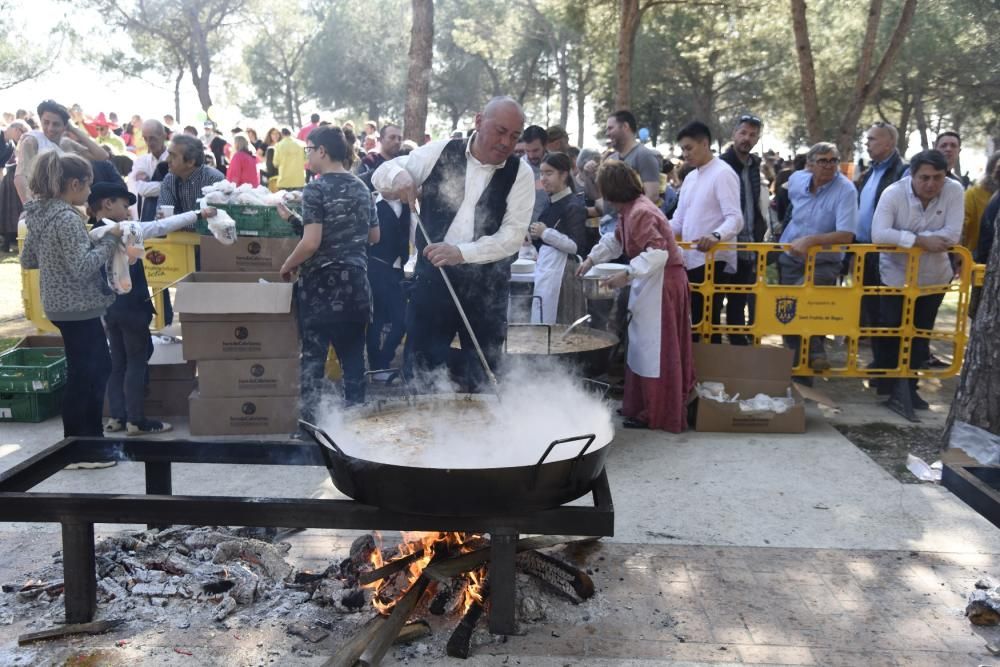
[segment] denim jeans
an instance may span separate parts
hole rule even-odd
[[[111,363],[105,331],[100,318],[77,321],[53,321],[54,325],[59,329],[64,342],[67,362],[67,379],[63,401],[62,416],[64,428],[64,437],[103,437],[102,415],[105,392],[111,368]]]
[[[144,418],[143,406],[151,341],[149,330],[150,316],[144,312],[118,311],[110,310],[105,319],[110,346],[111,368],[107,392],[111,417],[136,424],[141,423]]]

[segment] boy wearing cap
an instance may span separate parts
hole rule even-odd
[[[154,312],[142,263],[139,259],[130,268],[132,291],[117,296],[105,315],[106,332],[109,340],[112,366],[107,391],[111,417],[105,426],[105,432],[111,433],[124,431],[127,436],[161,433],[172,429],[170,424],[145,417],[143,410],[148,359],[153,348],[149,327]],[[105,221],[118,223],[130,221],[129,207],[136,203],[136,197],[121,183],[99,182],[92,185],[88,202],[92,225],[101,226]],[[214,208],[206,208],[200,211],[191,211],[156,220],[140,223],[144,239],[154,238],[193,225],[200,217],[209,218],[217,214]]]

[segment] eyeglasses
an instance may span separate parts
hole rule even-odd
[[[814,163],[823,166],[833,166],[838,164],[839,160],[838,158],[819,158],[814,161]]]
[[[305,151],[308,152],[312,151],[317,150],[318,147],[314,146],[307,146],[309,145],[305,146]]]
[[[750,114],[744,114],[739,116],[737,120],[737,124],[748,123],[753,124],[759,127],[763,124],[760,118]]]

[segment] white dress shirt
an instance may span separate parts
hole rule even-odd
[[[530,166],[523,161],[518,161],[519,169],[507,199],[507,208],[497,233],[474,240],[475,227],[475,207],[495,172],[503,166],[480,163],[469,150],[475,138],[473,134],[466,149],[467,165],[465,179],[464,197],[445,235],[444,242],[457,246],[461,253],[465,263],[476,264],[494,262],[517,254],[526,235],[535,201],[534,177]],[[405,169],[419,188],[430,174],[449,140],[439,140],[421,146],[405,156],[401,156],[380,165],[372,175],[372,183],[375,189],[384,192],[390,190],[395,177]],[[443,185],[442,194],[447,193],[447,186]]]
[[[160,189],[161,182],[151,180],[159,162],[166,161],[168,153],[165,148],[162,155],[158,157],[148,153],[135,157],[132,164],[132,168],[127,179],[128,190],[139,197],[158,197]],[[135,180],[138,173],[144,173],[148,180]]]
[[[911,177],[907,176],[885,189],[876,207],[872,223],[872,243],[912,248],[918,236],[939,236],[948,239],[953,246],[959,242],[964,220],[964,191],[959,183],[951,179],[946,179],[941,193],[924,208],[920,200],[913,192]],[[953,271],[947,252],[925,252],[920,255],[918,273],[918,285],[947,285],[953,277]],[[883,251],[880,255],[881,280],[886,286],[899,287],[905,285],[907,266],[907,255]]]
[[[714,156],[708,163],[691,172],[685,179],[681,188],[678,205],[670,224],[675,234],[680,234],[682,241],[693,241],[717,232],[720,236],[720,242],[734,241],[744,225],[740,192],[739,178],[729,165]],[[683,250],[685,267],[689,270],[705,265],[705,254],[695,249]],[[715,260],[727,262],[727,272],[736,272],[737,251],[721,251],[714,254]]]

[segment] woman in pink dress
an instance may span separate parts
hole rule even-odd
[[[624,253],[630,260],[629,270],[608,278],[605,283],[616,289],[630,284],[627,365],[622,413],[625,427],[658,429],[679,433],[685,429],[688,398],[695,384],[691,337],[690,292],[682,258],[664,214],[644,194],[638,175],[622,161],[608,160],[601,165],[597,178],[597,184],[605,201],[613,203],[619,214],[619,222],[614,233],[605,234],[581,265],[578,275],[582,275],[596,264],[613,260]]]

